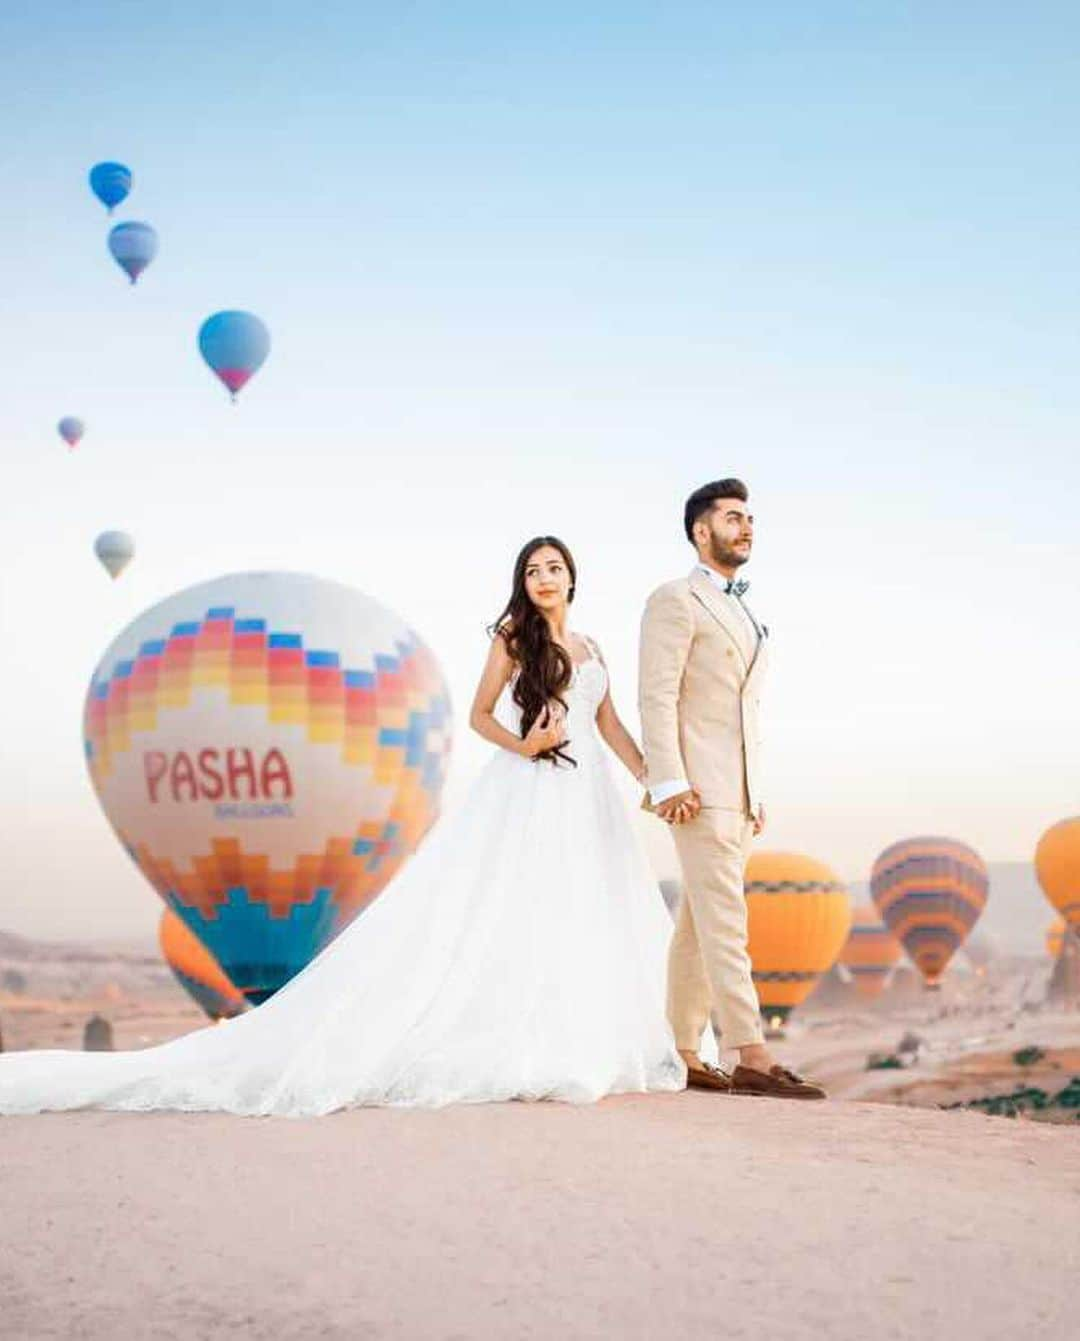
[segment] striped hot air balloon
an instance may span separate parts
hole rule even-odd
[[[884,921],[923,976],[927,987],[937,987],[953,954],[961,946],[985,907],[988,894],[988,875],[984,862],[973,849],[958,840],[942,837],[916,837],[897,842],[883,851],[875,862],[871,877],[871,895]]]
[[[880,914],[874,904],[864,904],[854,909],[851,929],[839,961],[851,974],[857,993],[867,999],[876,998],[882,993],[892,969],[901,960],[902,948],[882,921]]]
[[[1039,840],[1035,855],[1036,874],[1045,895],[1052,906],[1074,930],[1080,930],[1080,815],[1062,820],[1050,827]]]
[[[159,922],[158,935],[161,952],[178,982],[212,1020],[235,1017],[246,1009],[245,999],[208,950],[177,914],[166,908]]]
[[[778,1029],[791,1011],[809,995],[821,977],[833,966],[844,945],[851,925],[851,903],[845,886],[825,864],[807,855],[779,852],[762,852],[752,855],[747,866],[745,887],[748,911],[750,957],[762,1015],[771,1028]]]
[[[452,741],[448,688],[433,653],[400,616],[361,592],[305,573],[234,573],[184,589],[143,612],[109,645],[92,678],[84,714],[86,756],[97,797],[125,849],[166,904],[190,927],[251,1004],[259,1004],[288,982],[391,882],[436,820]]]

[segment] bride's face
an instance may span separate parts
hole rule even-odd
[[[566,563],[560,551],[552,546],[542,546],[530,555],[525,567],[525,586],[528,597],[542,613],[555,613],[566,606],[569,598],[570,574]]]

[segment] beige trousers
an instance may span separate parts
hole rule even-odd
[[[763,1042],[763,1032],[747,947],[747,910],[744,887],[744,875],[752,834],[752,822],[739,811],[703,807],[696,818],[671,827],[683,875],[683,890],[669,955],[667,1012],[678,1049],[697,1051],[710,1013],[721,1029],[720,1048],[731,1049]]]

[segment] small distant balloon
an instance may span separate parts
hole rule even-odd
[[[111,214],[116,205],[122,202],[130,192],[132,184],[132,173],[126,166],[117,162],[105,161],[94,165],[89,174],[89,182],[93,192]]]
[[[233,401],[239,391],[261,367],[270,352],[271,340],[269,330],[259,317],[245,311],[221,311],[207,318],[199,329],[198,342],[201,355],[210,368],[229,391]]]
[[[157,255],[159,240],[155,229],[147,223],[131,221],[116,225],[108,234],[108,248],[113,257],[129,277],[131,283],[135,284],[142,273]]]
[[[118,531],[107,531],[100,534],[94,542],[94,553],[113,579],[121,574],[133,558],[135,551],[134,541],[128,534]]]
[[[58,422],[57,430],[62,439],[72,448],[76,447],[84,435],[85,426],[82,420],[73,416],[65,416]]]

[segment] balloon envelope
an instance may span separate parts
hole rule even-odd
[[[199,330],[198,343],[202,357],[226,387],[234,399],[236,394],[260,368],[267,358],[271,343],[269,330],[259,317],[245,311],[221,311],[206,319]]]
[[[169,909],[164,909],[158,927],[159,944],[163,955],[178,982],[212,1020],[231,1018],[243,1012],[247,1007],[246,1001],[210,953],[183,921]]]
[[[1062,820],[1052,826],[1041,837],[1036,848],[1035,861],[1036,874],[1043,891],[1051,905],[1073,928],[1080,929],[1080,816]]]
[[[963,842],[943,837],[917,837],[896,842],[878,856],[871,874],[871,895],[883,919],[930,986],[937,986],[953,954],[963,943],[985,906],[989,889],[987,869],[978,854]]]
[[[85,431],[85,425],[79,418],[72,416],[66,416],[59,421],[57,428],[58,433],[69,446],[73,448],[81,441]]]
[[[1063,917],[1058,917],[1050,925],[1047,930],[1045,940],[1046,950],[1051,959],[1056,960],[1060,955],[1064,946],[1067,923]]]
[[[129,277],[131,283],[135,284],[141,274],[155,257],[158,250],[158,235],[151,225],[143,222],[125,222],[115,226],[108,235],[108,247],[113,257]]]
[[[120,840],[158,893],[198,937],[249,1001],[260,1002],[291,978],[386,886],[437,817],[450,743],[451,718],[447,689],[436,660],[422,641],[399,617],[369,597],[337,583],[295,573],[240,573],[188,588],[142,613],[111,645],[94,674],[85,709],[86,752],[95,791]]]
[[[873,999],[882,993],[892,969],[899,961],[902,955],[901,947],[884,924],[876,907],[870,903],[854,908],[851,928],[840,957],[839,962],[850,972],[857,992],[866,999]]]
[[[92,191],[111,213],[115,206],[123,201],[129,193],[132,185],[132,176],[130,170],[124,165],[110,160],[93,165],[89,173],[89,180]]]
[[[100,534],[94,542],[94,551],[99,560],[113,578],[117,578],[131,561],[135,552],[134,540],[127,534],[119,531],[107,531]]]
[[[760,852],[750,856],[745,879],[749,934],[749,951],[762,1014],[769,1022],[783,1021],[810,993],[821,977],[834,965],[847,937],[853,915],[846,887],[825,864],[807,855],[779,852]]]

